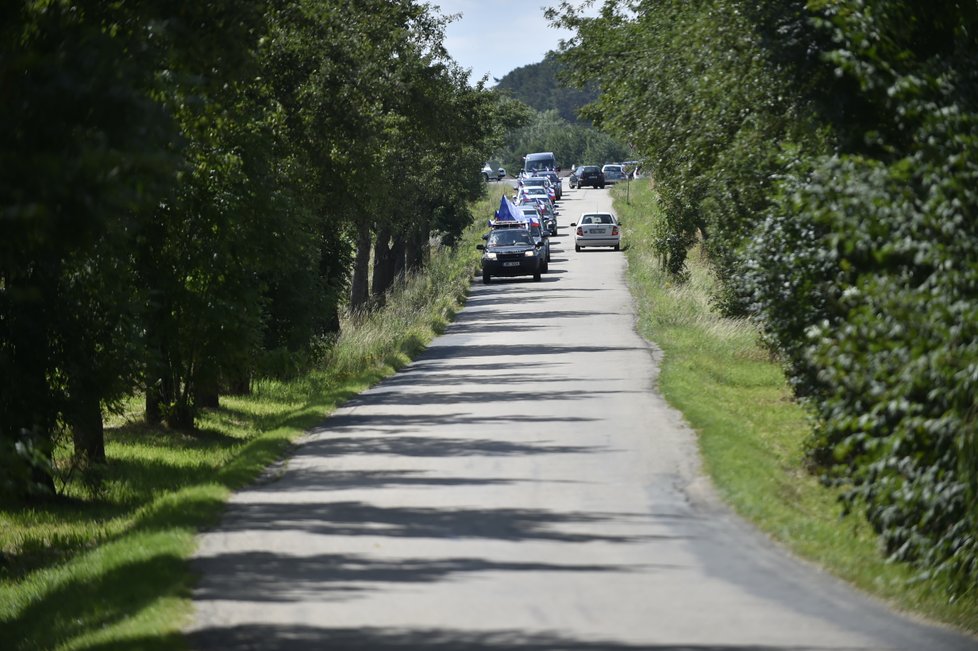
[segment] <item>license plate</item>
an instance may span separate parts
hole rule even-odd
[[[506,267],[516,267],[520,265],[520,262],[516,261],[506,261],[508,262],[503,262],[503,266]]]
[[[602,228],[593,228],[588,231],[589,234],[604,234],[606,233],[606,229]]]

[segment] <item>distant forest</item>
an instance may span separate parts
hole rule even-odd
[[[542,62],[526,65],[509,72],[498,81],[496,88],[510,92],[512,96],[540,112],[555,109],[564,120],[573,124],[591,124],[577,115],[577,111],[584,105],[595,100],[598,96],[596,85],[583,90],[567,87],[557,77],[564,65],[556,59],[553,53],[548,53]]]

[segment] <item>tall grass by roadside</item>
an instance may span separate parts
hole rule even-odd
[[[881,555],[877,538],[867,523],[857,515],[843,518],[836,493],[826,488],[803,467],[803,444],[812,426],[805,412],[793,399],[780,367],[760,343],[756,327],[750,321],[723,318],[711,308],[709,296],[714,281],[698,249],[689,258],[689,280],[679,284],[661,270],[651,245],[661,213],[653,190],[648,183],[632,182],[626,204],[623,186],[614,188],[616,210],[623,224],[629,282],[638,307],[640,332],[664,351],[659,387],[668,401],[682,412],[697,433],[705,469],[721,496],[740,514],[799,555],[903,610],[914,611],[978,633],[978,605],[973,601],[949,602],[942,585],[911,580],[914,574],[903,565],[887,563]]]
[[[0,504],[0,645],[9,650],[182,649],[184,644],[180,631],[188,618],[193,580],[186,561],[194,550],[194,534],[216,522],[231,491],[252,481],[270,464],[283,456],[294,440],[350,397],[402,366],[444,328],[462,303],[479,259],[475,246],[483,229],[474,224],[456,249],[435,248],[428,271],[408,278],[391,292],[382,311],[344,317],[342,333],[317,368],[291,381],[263,380],[256,382],[252,396],[222,398],[222,407],[206,412],[197,432],[181,432],[146,426],[133,415],[121,418],[107,430],[107,467],[97,476],[77,477],[65,486],[63,498],[27,507]],[[499,201],[503,185],[493,185],[489,196],[472,208],[479,225]]]

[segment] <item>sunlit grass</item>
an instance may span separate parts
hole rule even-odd
[[[900,609],[913,611],[978,632],[978,605],[974,601],[950,603],[941,585],[911,580],[913,573],[905,566],[884,561],[872,528],[859,515],[843,518],[836,493],[826,488],[804,468],[803,444],[812,427],[807,414],[793,399],[780,367],[760,343],[756,326],[747,320],[723,318],[710,306],[710,291],[714,281],[698,250],[691,252],[688,282],[677,283],[659,268],[651,244],[654,220],[662,217],[649,184],[633,183],[627,205],[616,187],[616,209],[623,223],[631,289],[637,301],[641,334],[665,351],[660,376],[660,390],[696,430],[705,469],[721,496],[739,513],[786,547],[868,592],[885,599]]]
[[[474,246],[483,229],[474,224],[456,249],[436,248],[427,273],[408,278],[388,295],[385,308],[372,314],[344,315],[340,336],[316,369],[290,381],[263,379],[255,381],[252,396],[221,397],[221,407],[204,413],[195,432],[177,432],[145,425],[139,418],[139,401],[134,399],[127,413],[112,417],[106,434],[107,467],[96,477],[74,474],[59,499],[26,507],[0,505],[0,645],[10,650],[95,649],[184,649],[181,631],[189,614],[193,578],[187,564],[197,532],[216,522],[231,491],[252,482],[266,467],[283,457],[295,440],[345,401],[407,363],[447,325],[462,304],[479,260]],[[480,224],[499,199],[501,184],[472,210]]]

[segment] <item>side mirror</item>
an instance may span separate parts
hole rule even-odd
[[[576,222],[573,222],[571,223],[570,224],[571,227],[576,227],[577,225],[577,223]]]
[[[476,245],[476,249],[481,251],[484,250],[485,250],[485,246],[481,244],[477,244],[479,245]]]
[[[488,240],[489,234],[483,234],[482,237],[483,240]]]
[[[561,167],[557,166],[555,170],[558,174],[561,170]]]

